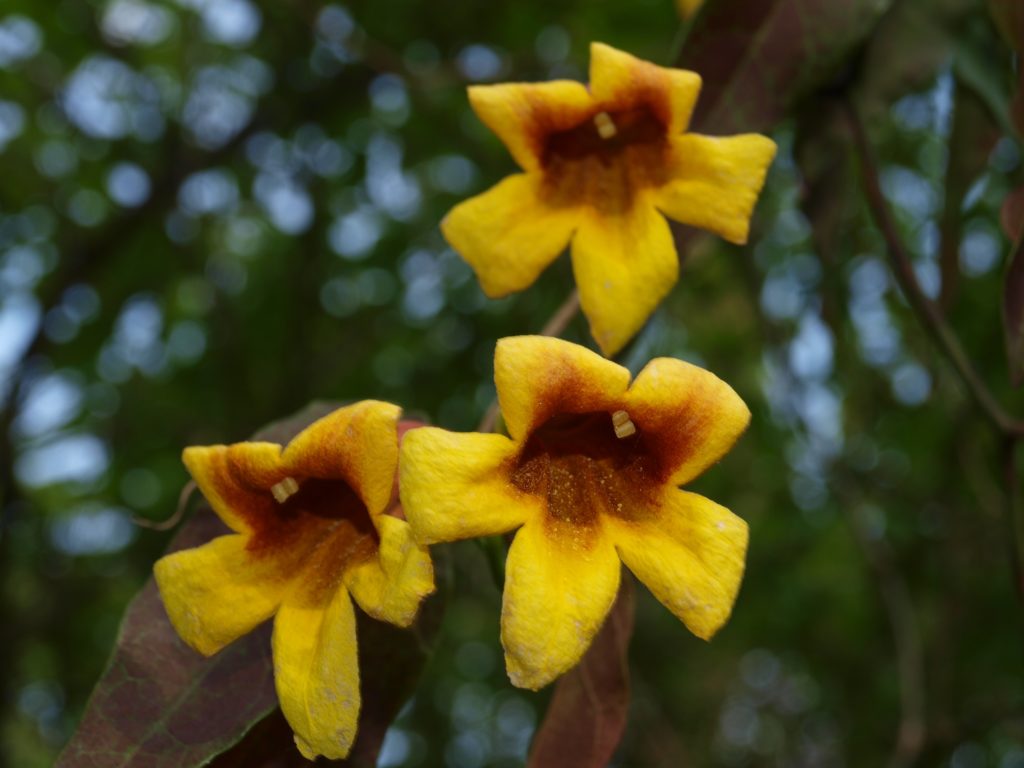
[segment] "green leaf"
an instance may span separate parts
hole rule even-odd
[[[94,690],[79,728],[58,760],[58,768],[101,766],[105,768],[168,768],[201,765],[238,741],[251,726],[276,708],[270,649],[270,624],[264,626],[210,658],[203,657],[181,641],[168,620],[152,577],[127,608],[110,664]],[[168,551],[191,548],[229,531],[204,504],[174,538]]]
[[[815,89],[831,77],[848,55],[861,44],[889,5],[889,0],[721,0],[709,4],[697,19],[683,49],[678,65],[701,73],[704,83],[693,124],[696,131],[718,134],[769,130],[781,121],[794,101]]]
[[[603,768],[608,765],[626,728],[630,697],[629,682],[628,647],[634,624],[634,587],[631,577],[623,579],[618,597],[605,623],[579,665],[559,680],[544,720],[534,740],[527,768]]]

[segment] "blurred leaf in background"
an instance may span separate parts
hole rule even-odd
[[[171,536],[133,523],[168,518],[187,477],[178,457],[184,445],[234,442],[314,399],[382,398],[449,430],[474,429],[493,397],[491,362],[497,337],[537,331],[573,285],[564,255],[527,292],[490,302],[437,230],[444,212],[514,170],[503,147],[472,114],[464,93],[468,83],[585,77],[588,46],[596,39],[651,61],[696,69],[706,81],[693,128],[708,134],[769,131],[781,148],[744,249],[678,230],[683,266],[679,284],[623,358],[634,372],[658,354],[700,363],[730,383],[754,411],[752,426],[733,452],[692,488],[742,515],[752,529],[745,582],[730,622],[710,645],[694,638],[643,589],[636,589],[636,626],[629,650],[631,703],[616,766],[900,765],[1010,766],[1023,765],[1022,601],[1012,571],[1019,463],[924,328],[892,275],[889,250],[866,199],[849,117],[851,104],[864,121],[884,196],[920,287],[938,306],[988,392],[1008,413],[1024,415],[1024,397],[1011,385],[1000,311],[1022,185],[1015,3],[998,0],[709,0],[685,23],[672,0],[562,0],[470,3],[465,0],[255,3],[251,0],[7,0],[0,9],[0,613],[0,762],[18,767],[49,766],[75,729],[114,644],[119,620]],[[522,766],[552,693],[514,690],[505,676],[498,639],[499,592],[480,548],[468,542],[435,549],[452,563],[454,585],[435,647],[416,692],[383,738],[380,766]],[[591,343],[579,319],[566,337]],[[278,733],[271,718],[258,725],[255,737]],[[220,758],[249,765],[245,751]]]

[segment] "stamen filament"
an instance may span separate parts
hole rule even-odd
[[[299,490],[299,484],[293,477],[287,477],[271,487],[271,492],[277,502],[280,504],[284,503]]]
[[[613,138],[617,133],[617,129],[610,115],[603,111],[596,114],[593,119],[597,131],[601,138],[607,140]]]

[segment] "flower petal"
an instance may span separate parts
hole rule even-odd
[[[524,525],[516,534],[507,559],[502,611],[501,633],[508,673],[513,685],[536,690],[546,685],[578,663],[608,614],[619,589],[621,566],[612,542],[599,526],[581,537],[577,526],[551,524],[538,517]]]
[[[200,490],[218,516],[235,532],[252,532],[273,515],[274,501],[268,490],[287,475],[281,465],[281,446],[272,443],[244,442],[228,446],[189,447],[184,450],[182,459]]]
[[[237,534],[219,537],[198,548],[176,552],[159,559],[154,566],[156,582],[172,625],[185,642],[204,655],[211,655],[271,617],[288,589],[295,558],[255,557],[246,548],[247,536]]]
[[[578,206],[559,204],[545,200],[540,174],[516,174],[506,178],[487,191],[459,204],[446,216],[441,225],[444,236],[451,245],[473,268],[485,293],[493,298],[522,290],[534,282],[542,271],[566,248],[580,220],[581,210]]]
[[[469,100],[478,117],[501,139],[519,165],[526,171],[537,170],[542,164],[545,139],[549,133],[570,129],[587,118],[593,107],[593,99],[584,85],[576,81],[560,80],[537,83],[515,83],[475,86],[468,88]]]
[[[701,77],[693,71],[661,67],[599,42],[593,42],[590,51],[590,90],[596,100],[604,105],[620,109],[642,104],[648,104],[667,128],[670,136],[686,130],[701,88]]]
[[[605,355],[610,356],[619,351],[641,327],[676,282],[678,275],[678,257],[668,224],[646,195],[634,202],[633,206],[618,213],[592,214],[584,219],[572,242],[572,262],[583,311],[589,321],[592,334]]]
[[[639,520],[608,519],[609,533],[623,561],[642,583],[697,636],[708,640],[728,619],[741,582],[748,540],[748,524],[727,509],[699,495],[674,489],[666,494],[661,510],[657,515]]]
[[[521,441],[534,429],[556,414],[573,414],[615,409],[621,401],[630,379],[628,370],[579,345],[555,338],[539,336],[520,336],[500,339],[496,345],[495,360],[495,381],[502,414],[509,433],[514,440]]]
[[[372,517],[383,513],[391,496],[398,459],[397,420],[402,410],[397,406],[376,400],[365,400],[337,410],[313,423],[293,439],[284,450],[282,462],[290,472],[303,477],[344,480],[365,504]]]
[[[700,367],[673,358],[657,358],[646,365],[630,387],[626,397],[627,407],[633,421],[662,463],[665,476],[664,481],[673,486],[683,485],[699,475],[723,456],[733,445],[749,424],[750,413],[745,403],[731,387],[712,373]]]
[[[752,212],[764,183],[767,171],[776,153],[776,144],[770,139],[755,133],[728,137],[711,137],[694,134],[686,134],[672,139],[673,147],[672,180],[655,191],[656,206],[671,219],[715,232],[730,242],[742,244],[747,240]]]
[[[385,514],[379,518],[380,541],[379,558],[365,561],[346,571],[345,583],[353,598],[366,613],[376,619],[405,627],[412,623],[423,598],[434,591],[433,566],[427,549],[415,543],[408,522]]]
[[[359,676],[354,611],[347,590],[340,584],[332,590],[324,590],[314,585],[299,582],[279,610],[274,623],[273,648],[276,687],[282,711],[294,732],[296,745],[305,758],[312,760],[319,755],[338,760],[348,754],[355,737],[360,705]]]
[[[516,444],[502,435],[473,433],[461,434],[429,427],[409,431],[403,440],[400,467],[400,491],[403,508],[417,541],[427,544],[504,533],[521,525],[531,510],[539,508],[535,498],[521,493],[509,483],[510,467],[518,450]]]

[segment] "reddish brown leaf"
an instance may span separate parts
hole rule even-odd
[[[204,658],[182,642],[169,623],[152,578],[127,608],[113,656],[95,689],[78,730],[56,763],[64,768],[110,768],[114,767],[163,768],[200,765],[233,744],[255,723],[277,707],[272,675],[269,624],[250,634],[211,658]],[[193,547],[228,531],[209,509],[202,506],[174,539],[168,551]]]
[[[811,225],[815,249],[824,262],[823,316],[834,327],[845,305],[842,280],[836,268],[850,247],[849,226],[860,204],[851,170],[848,128],[843,102],[855,99],[861,115],[886,114],[894,101],[915,90],[932,85],[953,53],[958,28],[977,0],[897,0],[878,24],[864,49],[856,76],[842,90],[834,88],[835,99],[814,98],[798,116],[795,156],[803,177],[801,205]],[[966,191],[986,165],[989,152],[1000,134],[989,107],[970,89],[958,80],[956,106],[951,136],[944,211],[941,224],[942,305],[952,303],[959,275],[959,242],[963,218],[961,208]]]
[[[1005,276],[1002,311],[1011,379],[1015,386],[1020,386],[1024,381],[1024,239],[1019,239],[1011,257]]]
[[[443,594],[428,598],[413,630],[401,630],[358,613],[357,620],[362,707],[356,741],[348,758],[340,761],[319,760],[316,765],[329,765],[350,768],[371,768],[376,764],[386,731],[414,689],[440,625],[443,609]],[[291,730],[280,711],[276,709],[260,722],[236,745],[210,763],[210,768],[301,768],[309,765],[294,747]]]
[[[208,768],[306,768],[311,765],[294,746],[292,732],[280,709],[274,709],[267,717],[255,724],[242,740],[208,764]],[[316,765],[341,765],[340,761],[331,761],[320,759]]]
[[[1009,44],[1019,53],[1024,53],[1024,4],[1017,0],[988,0],[991,14],[1000,32]]]
[[[1010,105],[1010,115],[1012,123],[1019,136],[1024,138],[1024,68],[1022,68],[1018,80],[1018,84]]]
[[[945,180],[945,201],[940,226],[941,305],[947,308],[952,306],[960,274],[959,253],[963,220],[963,201],[972,183],[986,169],[989,155],[1000,135],[995,119],[977,94],[958,80],[956,84],[953,119],[949,141],[948,162]]]
[[[581,663],[559,680],[543,722],[534,740],[527,768],[603,768],[607,766],[625,730],[629,705],[628,647],[634,624],[634,590],[631,578],[626,577],[610,614]]]
[[[797,98],[815,88],[832,75],[840,62],[867,36],[889,3],[877,0],[715,0],[700,14],[685,44],[678,65],[699,72],[705,81],[694,119],[694,130],[715,134],[769,130],[777,124]]]
[[[880,22],[865,50],[857,90],[858,109],[869,124],[878,114],[887,112],[893,101],[909,93],[930,87],[941,69],[949,61],[962,34],[963,24],[977,8],[978,0],[896,0]]]
[[[787,111],[799,98],[821,86],[852,51],[861,44],[891,0],[718,0],[706,4],[696,19],[676,64],[699,73],[704,83],[692,123],[692,131],[716,135],[771,130],[786,117]],[[672,222],[673,235],[682,260],[698,239],[693,229]]]
[[[801,172],[800,206],[810,224],[815,250],[823,264],[822,316],[837,334],[845,308],[843,274],[836,267],[842,260],[850,246],[848,234],[850,221],[857,207],[848,148],[850,140],[848,125],[842,106],[838,101],[817,101],[811,108],[803,111],[798,117],[794,148],[794,155]]]
[[[1001,207],[1000,220],[1004,232],[1011,243],[1016,243],[1024,233],[1024,187],[1019,187],[1008,194]]]

